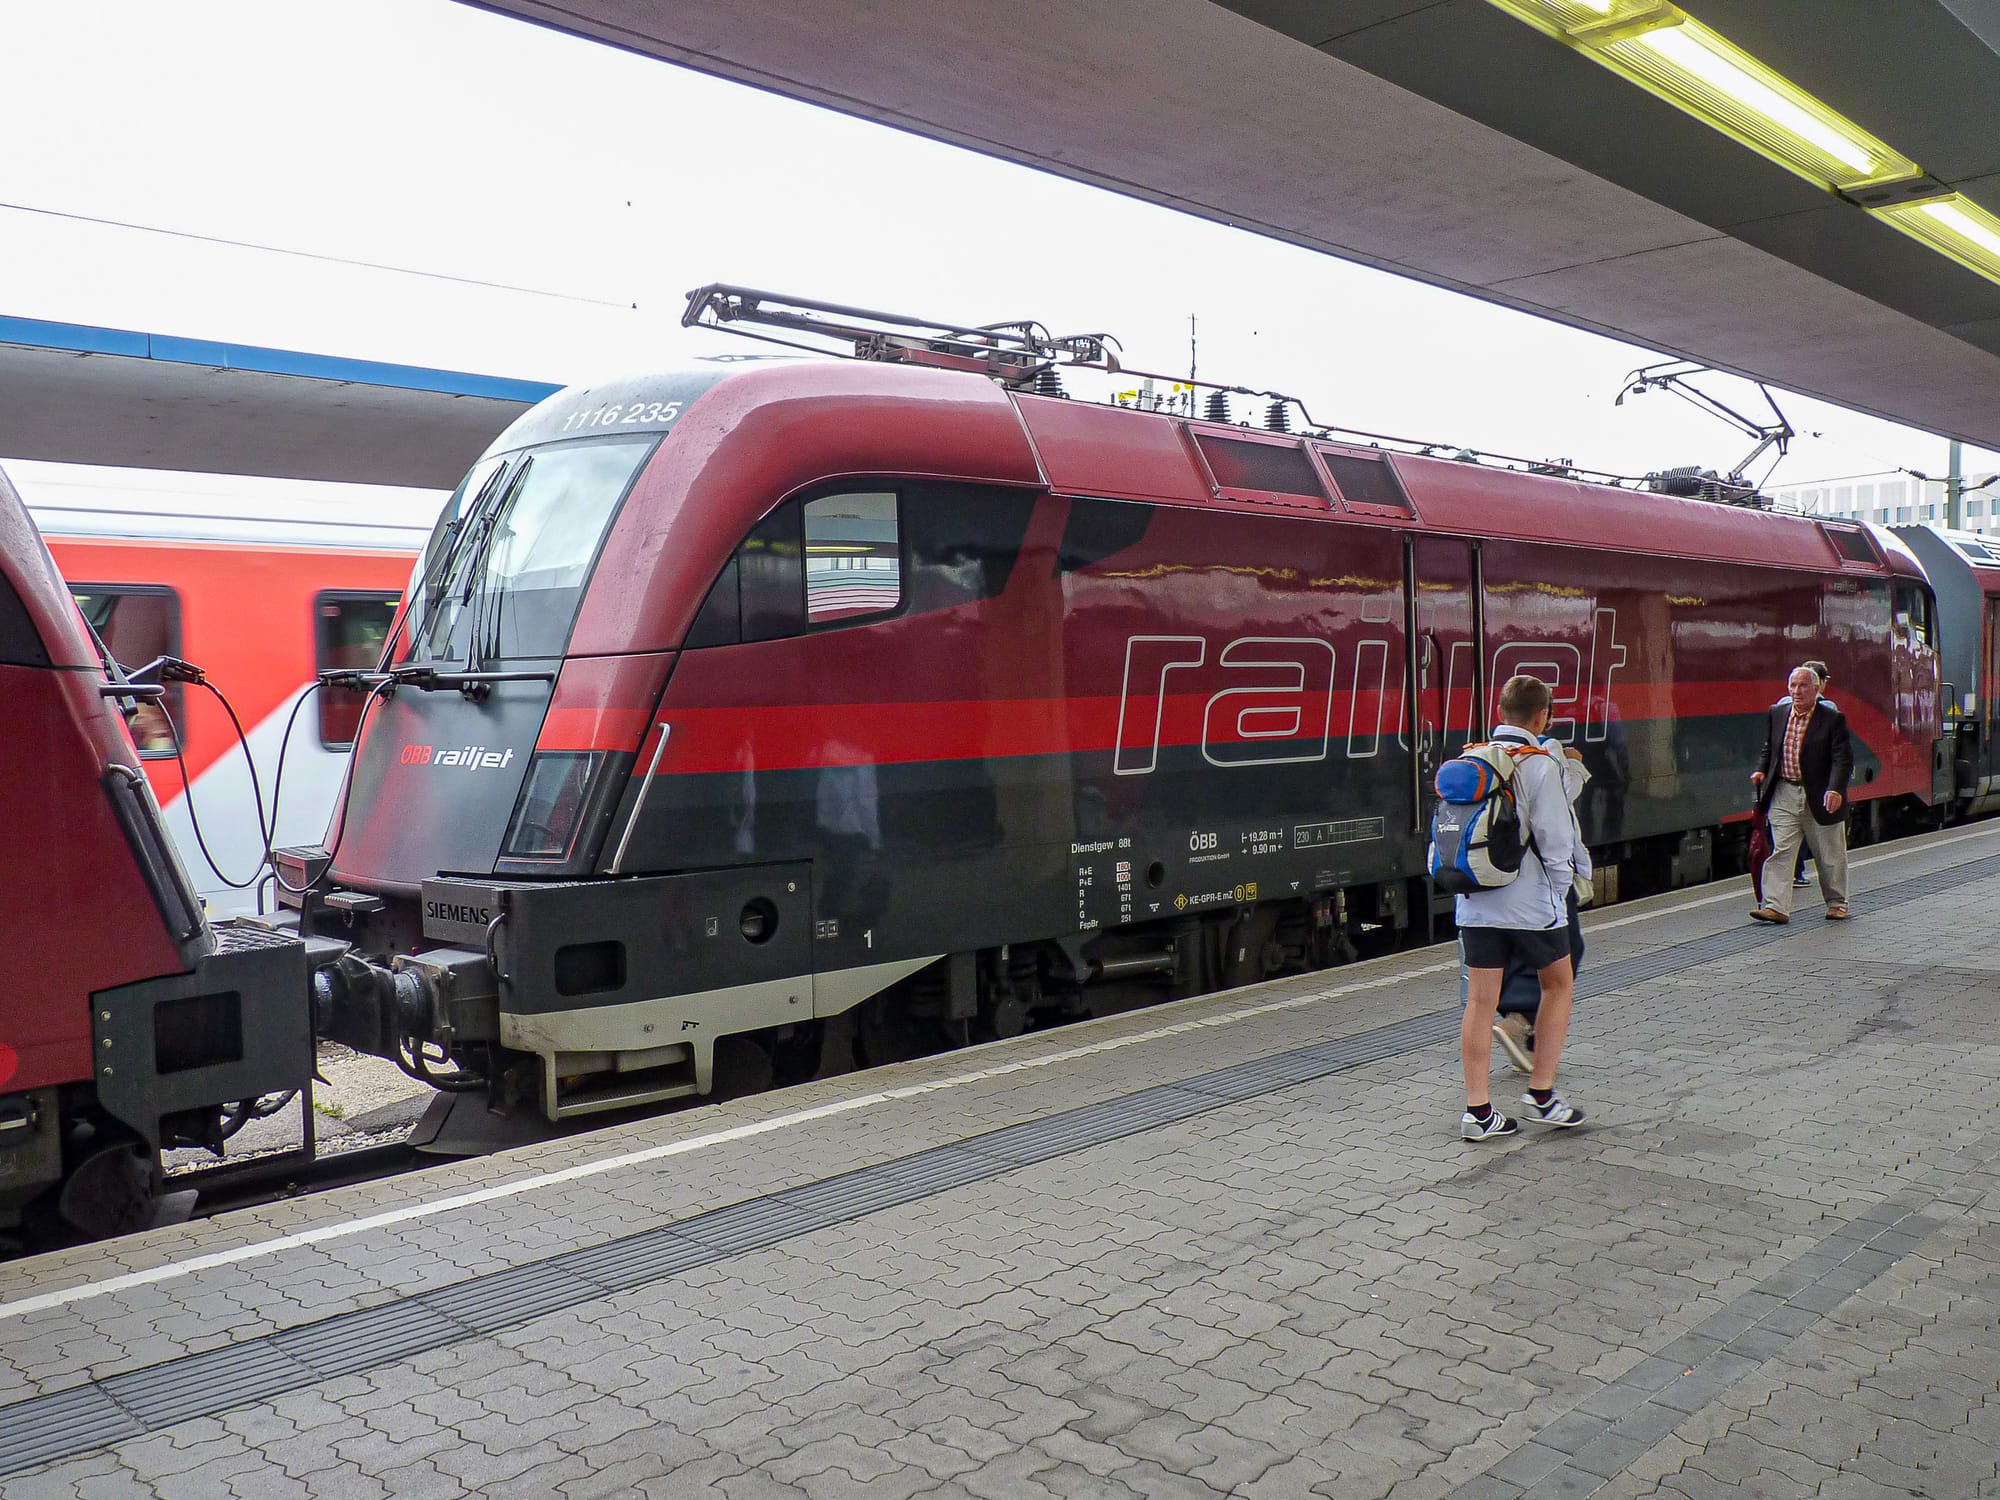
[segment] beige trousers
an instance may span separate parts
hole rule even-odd
[[[1792,874],[1802,838],[1809,845],[1826,905],[1847,905],[1848,878],[1845,820],[1821,826],[1807,810],[1804,787],[1780,781],[1768,806],[1773,849],[1763,868],[1762,885],[1764,906],[1789,916],[1793,893]]]

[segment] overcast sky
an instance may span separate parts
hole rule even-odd
[[[1185,371],[1193,316],[1203,377],[1299,394],[1323,422],[1631,473],[1687,462],[1728,470],[1750,440],[1658,393],[1613,407],[1623,374],[1658,355],[1227,228],[444,1],[96,0],[88,6],[0,4],[0,140],[0,312],[562,382],[741,343],[677,327],[686,289],[719,279],[969,323],[1033,316],[1061,331],[1112,331],[1135,367]],[[1794,397],[1783,403],[1802,436],[1772,485],[1907,466],[1941,473],[1943,441]],[[1741,409],[1757,409],[1754,388],[1725,379],[1713,387]]]

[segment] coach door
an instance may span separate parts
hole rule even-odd
[[[1427,828],[1434,797],[1434,777],[1438,764],[1463,750],[1473,728],[1474,705],[1481,701],[1478,680],[1480,668],[1477,552],[1471,541],[1417,535],[1408,539],[1406,558],[1407,631],[1409,643],[1406,729],[1412,748],[1413,830]]]

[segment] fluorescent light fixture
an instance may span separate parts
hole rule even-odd
[[[1494,5],[1817,185],[1847,195],[1872,215],[1992,281],[2000,282],[2000,217],[1929,179],[1916,164],[1666,0],[1488,0]]]
[[[1919,166],[1666,0],[1488,0],[1495,5],[1804,178],[1828,190],[1844,191],[1923,175]]]
[[[1625,45],[1632,50],[1650,52],[1730,101],[1797,137],[1856,172],[1877,176],[1879,157],[1760,77],[1684,24],[1644,33]]]
[[[2000,281],[2000,218],[1956,193],[1918,202],[1896,204],[1870,210],[1874,216],[1992,280]]]

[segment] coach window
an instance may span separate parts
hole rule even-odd
[[[323,591],[314,598],[315,670],[371,670],[378,666],[397,607],[398,595],[380,591],[347,592]],[[351,749],[368,692],[358,688],[323,685],[318,690],[319,735],[324,748],[334,750]]]
[[[180,608],[177,593],[161,586],[75,584],[71,588],[82,614],[97,634],[112,659],[130,673],[164,656],[180,654]],[[143,701],[128,722],[140,755],[147,758],[172,757],[175,751],[174,729],[184,723],[182,685],[168,682],[163,699]]]
[[[859,492],[822,496],[804,505],[805,603],[807,624],[822,625],[886,613],[899,608],[902,596],[902,568],[896,495],[891,492]]]

